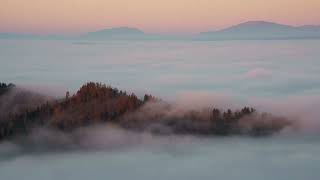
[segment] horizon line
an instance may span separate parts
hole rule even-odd
[[[295,25],[277,22],[276,21],[258,20],[250,20],[248,21],[244,21],[230,25],[228,25],[222,28],[218,28],[216,29],[214,28],[206,30],[191,33],[175,32],[169,33],[149,32],[142,29],[144,28],[140,28],[136,26],[121,25],[117,26],[108,27],[108,26],[100,28],[96,28],[92,30],[85,31],[78,33],[71,33],[73,32],[67,33],[39,33],[27,32],[7,31],[0,31],[1,34],[5,34],[24,35],[45,36],[74,36],[83,35],[89,33],[101,31],[105,30],[118,29],[122,28],[135,29],[147,34],[162,35],[186,36],[191,35],[195,35],[206,32],[211,32],[220,31],[239,25],[247,23],[255,22],[258,23],[258,22],[265,23],[270,23],[280,25],[288,26],[298,28],[298,27],[311,26],[320,26],[320,22],[319,24],[311,24]]]

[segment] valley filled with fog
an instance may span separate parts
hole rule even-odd
[[[320,165],[318,154],[320,147],[319,133],[320,129],[320,40],[208,41],[174,40],[116,41],[31,40],[0,40],[0,81],[15,84],[20,88],[51,98],[63,98],[66,92],[75,93],[81,85],[89,81],[100,82],[129,92],[134,92],[139,98],[146,94],[151,94],[174,105],[173,114],[185,109],[219,108],[236,110],[246,106],[254,107],[260,112],[266,112],[294,120],[295,125],[271,136],[265,137],[230,136],[226,137],[183,135],[157,135],[147,132],[134,132],[107,125],[103,125],[81,128],[71,133],[60,132],[46,129],[35,129],[26,137],[7,140],[0,142],[0,179],[88,179],[93,177],[95,179],[226,179],[317,179],[320,175],[315,169]],[[6,105],[13,100],[9,96],[1,99]],[[0,111],[5,111],[5,106],[0,106]]]

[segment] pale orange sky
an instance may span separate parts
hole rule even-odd
[[[192,33],[222,28],[230,25],[252,20],[264,20],[293,25],[314,24],[320,24],[320,0],[0,0],[0,32],[19,32],[49,34],[59,34],[78,33],[106,28],[121,26],[125,26],[136,27],[146,32],[159,33]]]

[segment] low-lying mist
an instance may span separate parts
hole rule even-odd
[[[23,86],[16,86],[12,88],[8,92],[3,95],[0,96],[0,119],[1,121],[1,117],[11,114],[20,113],[28,109],[33,109],[42,104],[53,101],[55,96],[52,94],[50,94],[46,91],[35,90],[35,89],[30,87],[30,86],[25,87]]]
[[[1,142],[0,147],[0,156],[2,159],[9,158],[18,154],[31,153],[52,153],[73,152],[78,151],[82,152],[103,151],[116,151],[134,148],[153,146],[161,144],[176,142],[187,142],[197,137],[191,136],[176,136],[172,135],[168,136],[157,136],[147,132],[139,133],[118,128],[108,124],[103,124],[89,127],[79,128],[71,132],[66,132],[45,128],[35,128],[27,136],[20,136],[13,139]]]
[[[320,176],[316,169],[320,164],[320,160],[317,155],[320,149],[318,134],[319,123],[318,119],[319,113],[316,108],[320,101],[318,97],[299,97],[277,100],[250,99],[245,101],[240,101],[233,96],[213,93],[183,93],[176,98],[168,101],[154,101],[148,102],[135,111],[127,113],[120,117],[122,123],[106,122],[100,122],[95,124],[62,131],[58,129],[47,127],[32,127],[28,134],[11,137],[0,142],[0,169],[1,179],[39,179],[44,180],[59,179],[63,180],[96,179],[170,179],[210,179],[214,177],[218,179],[288,179],[292,180],[309,179],[316,179]],[[206,119],[210,116],[212,108],[237,110],[248,104],[261,112],[268,112],[263,121],[275,120],[275,117],[281,117],[295,122],[274,135],[256,138],[240,135],[225,136],[190,134],[186,133],[178,134],[173,133],[172,126],[166,126],[160,121],[186,118],[182,127],[199,125],[190,119],[190,111],[199,119]],[[62,100],[66,97],[54,98],[50,95],[23,88],[19,88],[0,97],[1,109],[2,114],[22,112],[27,108],[32,108],[45,103],[54,103]],[[133,122],[141,124],[144,130],[124,128]],[[162,120],[152,123],[144,123],[158,118]]]
[[[264,179],[275,178],[295,180],[306,179],[316,179],[320,176],[317,170],[320,160],[317,155],[320,149],[318,136],[292,135],[283,135],[261,138],[235,137],[203,137],[171,135],[167,136],[156,136],[149,133],[135,133],[105,125],[101,126],[79,129],[71,133],[66,134],[61,132],[44,129],[36,129],[26,137],[12,141],[2,142],[0,146],[0,167],[1,179],[50,179],[75,180],[92,178],[97,179],[155,179],[209,179],[213,177],[221,179]]]
[[[318,109],[320,106],[320,96],[316,95],[305,95],[293,96],[274,98],[256,98],[258,97],[250,98],[240,98],[235,94],[216,93],[210,92],[197,91],[193,92],[188,92],[180,93],[177,97],[173,103],[180,109],[204,109],[208,107],[216,107],[222,109],[229,109],[234,110],[239,109],[244,106],[248,106],[256,108],[260,112],[267,112],[273,115],[287,118],[294,121],[294,125],[290,130],[291,132],[300,133],[315,133],[320,132],[320,113]]]
[[[244,102],[236,100],[231,96],[227,96],[222,94],[202,93],[185,93],[180,95],[169,103],[164,101],[152,101],[145,104],[137,110],[123,115],[119,124],[111,122],[101,123],[97,123],[91,126],[86,126],[73,129],[69,131],[62,131],[46,127],[34,126],[27,135],[19,136],[14,136],[1,142],[0,149],[0,156],[4,159],[22,153],[31,153],[35,152],[40,153],[68,151],[109,151],[136,147],[140,145],[151,145],[167,143],[171,143],[197,140],[210,138],[214,138],[213,134],[208,136],[204,134],[174,133],[174,126],[166,126],[165,120],[178,119],[184,119],[183,123],[179,125],[185,128],[199,128],[206,129],[206,123],[200,124],[189,118],[194,116],[201,120],[202,119],[210,118],[211,111],[211,107],[223,109],[228,108],[234,111],[242,107]],[[262,112],[269,112],[263,116],[255,114],[243,119],[250,119],[239,125],[244,129],[251,125],[252,121],[273,121],[282,120],[283,118],[291,120],[291,124],[279,132],[277,136],[289,135],[294,136],[298,134],[318,133],[320,123],[318,119],[320,116],[317,107],[320,101],[320,97],[296,97],[277,101],[267,100],[247,100],[246,103]],[[44,103],[57,101],[48,92],[35,92],[29,88],[21,87],[16,87],[0,97],[0,117],[13,113],[22,112],[26,109],[32,109]],[[150,124],[146,122],[159,118]],[[134,128],[126,129],[134,123]]]

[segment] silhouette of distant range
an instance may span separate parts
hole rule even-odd
[[[197,38],[205,40],[215,39],[219,40],[230,39],[230,40],[239,39],[247,40],[254,39],[307,39],[320,38],[320,26],[311,25],[299,26],[292,26],[263,21],[251,21],[232,26],[222,30],[216,31],[203,32],[198,35]]]
[[[145,36],[149,36],[147,34],[140,30],[136,28],[124,27],[120,27],[116,28],[113,28],[100,30],[98,31],[90,32],[80,36],[80,38],[91,39],[128,39],[145,38]]]
[[[90,32],[75,36],[68,36],[50,35],[46,36],[36,35],[27,34],[11,33],[6,33],[8,32],[2,33],[0,31],[0,39],[32,39],[47,40],[45,39],[52,40],[95,40],[99,41],[110,40],[146,40],[167,39],[176,39],[176,37],[167,35],[153,34],[146,33],[136,28],[124,27],[115,27],[117,28],[113,28],[98,30],[99,31]]]
[[[158,34],[154,34],[146,33],[140,30],[140,29],[128,27],[118,27],[114,28],[104,29],[84,34],[77,37],[75,37],[80,39],[95,40],[128,40],[147,39],[151,39],[149,40],[156,39],[173,39],[176,37],[172,36],[162,35]]]
[[[85,33],[77,36],[46,36],[34,35],[11,33],[0,33],[0,39],[56,39],[91,40],[141,40],[180,39],[203,40],[251,40],[286,39],[320,39],[320,25],[315,25],[293,26],[280,24],[271,22],[261,21],[249,21],[247,22],[236,25],[220,30],[214,31],[202,32],[192,36],[179,37],[175,36],[163,35],[156,34],[146,33],[136,28],[124,27],[120,27],[100,30],[92,32]]]

